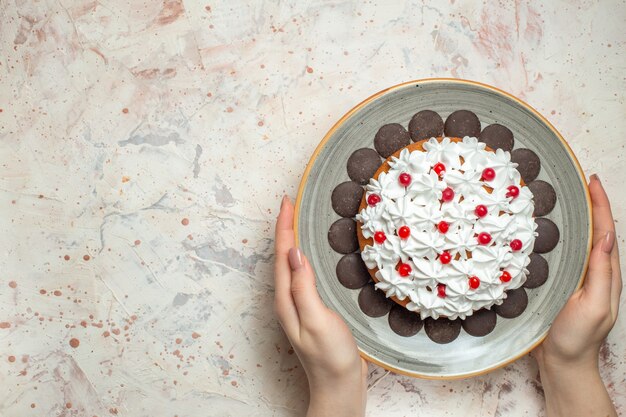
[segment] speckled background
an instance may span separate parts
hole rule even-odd
[[[0,2],[0,261],[0,416],[300,416],[307,404],[306,379],[272,312],[272,233],[281,194],[294,195],[303,169],[317,143],[342,114],[366,97],[390,85],[412,79],[440,76],[474,79],[497,86],[529,102],[552,121],[570,143],[587,173],[598,172],[612,198],[620,244],[624,239],[624,147],[625,36],[625,2],[454,2],[313,2],[233,1],[207,2],[176,0],[154,1],[21,0]],[[505,368],[479,378],[450,382],[415,380],[370,367],[369,416],[533,416],[543,414],[543,398],[534,361],[527,356]],[[619,411],[625,412],[626,324],[623,314],[601,352],[602,373]]]

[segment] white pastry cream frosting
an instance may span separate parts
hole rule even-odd
[[[366,186],[366,201],[372,201],[357,216],[364,238],[372,238],[372,244],[365,245],[361,254],[367,267],[376,270],[377,287],[385,292],[387,296],[407,301],[406,308],[419,313],[422,318],[431,317],[465,318],[477,310],[502,303],[508,290],[519,288],[526,280],[529,257],[534,245],[536,224],[532,215],[534,208],[532,191],[520,184],[521,178],[508,152],[499,149],[494,152],[485,150],[485,144],[472,137],[465,137],[459,143],[446,138],[431,138],[423,144],[424,151],[403,149],[398,156],[390,159],[388,172],[382,172]]]

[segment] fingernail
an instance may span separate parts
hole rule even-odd
[[[613,248],[615,240],[615,234],[613,231],[609,231],[605,236],[602,243],[602,250],[607,253],[611,252]]]
[[[302,254],[299,248],[295,247],[289,250],[288,258],[290,266],[292,270],[296,270],[302,267],[303,265]]]
[[[595,180],[599,182],[601,182],[599,176],[595,173],[590,176],[590,179]]]
[[[281,210],[289,199],[289,197],[285,194],[282,199],[281,204]]]

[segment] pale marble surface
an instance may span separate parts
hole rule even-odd
[[[412,79],[441,76],[481,80],[520,96],[549,118],[569,141],[587,173],[598,172],[613,200],[620,243],[626,234],[624,196],[625,69],[624,2],[533,1],[363,2],[130,0],[18,0],[0,2],[0,146],[1,164],[0,405],[1,416],[301,416],[307,400],[304,373],[271,312],[273,225],[281,194],[295,195],[301,173],[315,146],[338,117],[364,98],[388,86]],[[486,376],[451,382],[414,380],[371,367],[368,416],[534,416],[543,414],[543,399],[533,359],[527,357]],[[602,352],[602,371],[618,409],[625,413],[626,315],[622,315]]]

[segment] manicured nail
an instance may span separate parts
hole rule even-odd
[[[598,175],[594,173],[590,177],[591,180],[595,180],[599,182],[601,182]]]
[[[289,197],[285,194],[282,199],[281,204],[281,210],[289,199]]]
[[[613,231],[609,231],[605,236],[602,242],[602,250],[607,253],[611,252],[613,248],[615,240],[615,234]]]
[[[303,263],[302,254],[299,248],[295,247],[289,250],[288,258],[290,266],[292,270],[296,270],[302,267]]]

